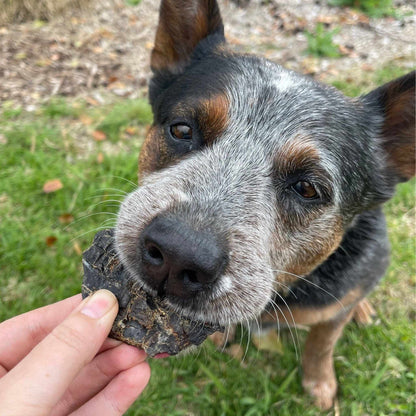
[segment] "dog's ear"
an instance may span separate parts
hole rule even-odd
[[[151,68],[154,73],[161,72],[167,72],[175,74],[182,72],[183,68],[189,63],[192,55],[197,45],[204,39],[212,35],[217,35],[216,38],[220,41],[224,41],[224,29],[218,5],[216,0],[162,0],[160,7],[160,11],[159,24],[157,29],[154,47],[151,56]]]
[[[365,96],[364,101],[374,109],[374,105],[380,111],[383,118],[382,129],[381,134],[382,144],[387,155],[389,168],[392,169],[398,181],[404,181],[408,180],[415,175],[415,78],[416,72],[414,71],[376,89]]]

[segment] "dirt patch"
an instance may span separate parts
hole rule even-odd
[[[106,91],[105,97],[120,96],[133,98],[144,93],[150,75],[149,64],[149,54],[152,47],[157,19],[159,3],[152,0],[143,0],[140,5],[133,7],[120,0],[103,0],[88,11],[67,14],[47,23],[36,22],[0,27],[0,102],[9,101],[31,108],[55,95],[77,96],[87,94],[101,97],[100,91]],[[292,69],[309,74],[321,80],[337,77],[345,79],[352,76],[358,71],[371,71],[393,61],[410,69],[414,64],[416,30],[415,3],[408,1],[397,2],[396,7],[402,18],[369,19],[361,13],[352,10],[328,7],[325,0],[289,0],[284,2],[252,0],[243,8],[228,0],[219,1],[223,16],[228,41],[241,50],[261,54],[272,60]],[[309,57],[303,53],[307,46],[305,30],[313,30],[319,21],[328,27],[339,27],[340,31],[334,38],[344,55],[338,59],[321,59]]]

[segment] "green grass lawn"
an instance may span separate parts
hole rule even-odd
[[[89,246],[98,228],[113,226],[119,202],[135,185],[137,174],[137,158],[146,127],[151,121],[150,109],[144,100],[120,101],[108,106],[93,106],[83,101],[60,98],[52,101],[31,114],[6,102],[0,109],[0,319],[1,320],[79,292],[82,278],[81,252]],[[335,364],[340,382],[339,405],[342,415],[412,415],[415,411],[415,276],[414,211],[415,181],[399,186],[397,195],[386,207],[393,253],[391,266],[384,281],[371,297],[379,315],[376,325],[362,328],[350,323],[336,349]],[[237,344],[241,342],[244,358],[232,358],[229,354],[217,352],[208,341],[195,353],[184,357],[150,361],[154,376],[143,394],[127,415],[233,415],[320,415],[302,391],[299,359],[291,334],[282,331],[281,336],[284,353],[256,350],[243,330]],[[43,185],[51,179],[59,179],[64,187],[54,192],[44,194]],[[387,81],[398,69],[384,69],[375,75],[373,82]],[[337,86],[349,92],[349,84],[338,79]],[[300,345],[305,337],[305,331],[297,330]],[[333,415],[334,411],[323,413]]]

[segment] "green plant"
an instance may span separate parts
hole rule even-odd
[[[131,6],[136,6],[141,3],[141,0],[125,0],[125,3]]]
[[[333,40],[333,36],[339,32],[341,28],[337,28],[330,30],[326,30],[322,23],[318,23],[315,28],[314,32],[304,31],[308,41],[308,47],[306,51],[309,54],[314,56],[336,58],[341,56],[338,45],[335,44]]]
[[[392,0],[328,0],[328,4],[332,6],[356,8],[371,17],[378,18],[386,16],[396,16],[396,12],[393,7]]]

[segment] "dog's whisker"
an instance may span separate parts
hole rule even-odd
[[[91,204],[90,208],[91,210],[94,209],[99,206],[108,204],[108,206],[114,207],[118,207],[119,208],[121,202],[120,200],[112,199],[107,199],[107,200],[96,202],[98,203],[92,204]],[[115,203],[117,204],[112,204],[110,205],[110,203]]]
[[[111,197],[117,197],[122,198],[118,201],[121,203],[125,196],[125,194],[117,194],[113,193],[115,194],[104,194],[89,196],[90,197],[86,197],[83,199],[87,201],[89,200],[101,198],[106,197],[104,198]]]
[[[100,211],[102,212],[92,213],[84,215],[77,219],[72,221],[67,225],[63,228],[63,230],[67,230],[71,227],[80,223],[81,222],[91,218],[95,216],[103,216],[101,215],[109,216],[113,216],[115,219],[117,216],[117,214],[112,212]]]
[[[72,243],[81,238],[89,234],[99,232],[97,231],[103,230],[107,228],[106,226],[98,226],[98,227],[91,229],[83,233],[77,235],[69,241]]]
[[[120,195],[121,196],[126,196],[130,193],[122,189],[113,187],[101,187],[94,190],[94,194],[98,196],[99,195],[105,196],[107,192],[112,191],[110,192],[114,192]]]
[[[299,360],[299,354],[298,350],[300,350],[300,344],[299,335],[297,331],[296,324],[291,311],[289,307],[285,301],[286,307],[287,307],[291,317],[293,323],[291,325],[288,320],[277,303],[272,300],[271,299],[271,303],[273,308],[276,315],[275,316],[276,321],[279,322],[279,316],[281,315],[286,323],[287,326],[294,345],[296,359]],[[293,333],[294,331],[295,335]]]
[[[119,179],[124,182],[132,186],[132,189],[136,188],[138,184],[126,178],[116,175],[109,175],[109,177],[117,179]]]
[[[245,320],[247,332],[247,341],[244,354],[241,361],[243,364],[248,353],[249,348],[251,339],[251,330],[250,323],[248,318],[245,319]]]
[[[339,246],[339,249],[343,251],[345,255],[349,257],[350,259],[351,257],[350,253],[348,253],[348,252],[341,243]]]
[[[340,299],[324,288],[317,284],[309,280],[302,276],[289,272],[281,270],[275,269],[274,272],[286,274],[293,276],[316,288],[320,290],[332,298],[341,306],[342,310],[345,310],[345,306],[341,301]],[[283,299],[281,295],[279,296]]]

